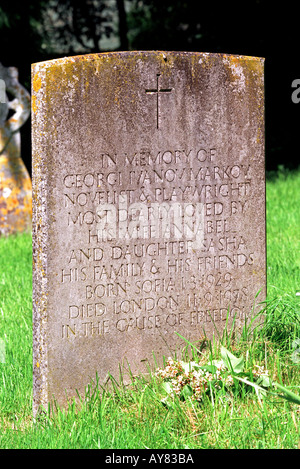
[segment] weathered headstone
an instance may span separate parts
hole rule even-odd
[[[26,121],[30,114],[30,96],[26,89],[18,82],[18,70],[14,67],[4,67],[0,62],[0,235],[6,235],[19,232],[31,230],[32,214],[32,189],[30,176],[21,157],[20,134],[20,128]],[[8,94],[14,98],[9,100]],[[8,111],[13,111],[11,116]]]
[[[175,332],[195,343],[206,333],[208,337],[224,328],[228,315],[228,324],[242,325],[251,313],[257,292],[261,289],[257,302],[265,296],[265,190],[264,167],[264,99],[263,58],[215,54],[151,51],[99,54],[66,58],[35,64],[32,70],[33,98],[34,270],[34,404],[45,404],[54,396],[60,402],[74,395],[77,388],[80,393],[97,373],[101,382],[106,380],[109,372],[118,379],[120,363],[134,372],[145,371],[145,363],[152,363],[152,351],[158,360],[185,344]]]

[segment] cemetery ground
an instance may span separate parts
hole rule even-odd
[[[298,448],[300,440],[300,302],[299,253],[300,225],[299,215],[300,193],[300,172],[287,172],[282,170],[267,179],[267,253],[268,295],[263,326],[251,336],[246,326],[240,337],[234,337],[229,329],[218,342],[204,343],[199,353],[194,351],[192,359],[202,365],[224,357],[224,350],[230,350],[227,376],[233,374],[233,384],[227,389],[209,386],[200,403],[193,400],[188,391],[182,399],[166,392],[171,388],[163,385],[153,372],[150,376],[133,377],[131,385],[124,387],[118,378],[113,389],[104,393],[92,384],[87,388],[86,397],[78,404],[71,404],[67,410],[58,409],[53,413],[41,415],[34,423],[32,416],[32,328],[31,235],[23,235],[0,239],[0,336],[1,342],[0,385],[0,448],[97,448],[106,449],[141,448],[160,449],[228,448],[239,449],[270,448],[287,449]],[[258,386],[254,387],[248,382],[254,382],[255,370],[267,370],[268,374],[256,382]],[[279,386],[264,387],[275,381]]]

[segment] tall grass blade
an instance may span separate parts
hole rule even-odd
[[[273,382],[273,385],[282,392],[285,394],[279,396],[289,401],[290,402],[300,405],[300,396],[299,396],[280,384],[276,382]]]

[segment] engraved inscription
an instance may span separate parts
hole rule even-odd
[[[96,337],[112,333],[128,333],[134,329],[145,330],[167,328],[185,325],[192,329],[202,323],[213,321],[223,323],[227,316],[245,318],[244,304],[248,299],[248,286],[237,284],[237,273],[252,266],[255,261],[255,253],[247,236],[237,230],[236,219],[246,215],[249,201],[252,195],[252,168],[250,164],[221,165],[222,155],[216,147],[202,147],[168,151],[143,149],[111,154],[100,152],[99,165],[90,171],[66,174],[62,180],[64,190],[61,202],[66,215],[66,229],[74,227],[85,235],[80,245],[74,245],[66,254],[65,265],[61,268],[60,282],[76,286],[81,301],[64,308],[61,338],[72,340],[81,337]],[[156,89],[146,91],[156,94],[158,99],[159,92],[170,91],[159,87],[158,76]]]

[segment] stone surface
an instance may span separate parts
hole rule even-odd
[[[0,235],[6,235],[18,232],[26,231],[31,229],[32,207],[32,191],[31,180],[27,170],[21,157],[20,142],[20,128],[26,121],[30,114],[30,96],[26,89],[18,82],[18,70],[14,67],[5,67],[0,64]],[[7,92],[13,97],[12,101],[8,99]],[[9,115],[9,110],[14,111],[12,115]]]
[[[109,372],[118,379],[120,365],[134,373],[145,371],[154,354],[160,364],[163,357],[186,344],[176,333],[195,342],[223,331],[228,314],[228,328],[234,320],[237,328],[251,315],[257,292],[261,290],[256,302],[265,298],[265,227],[264,100],[263,59],[258,58],[217,54],[149,51],[145,52],[111,53],[64,58],[32,65],[34,226],[34,405],[46,404],[53,395],[60,402],[75,394],[75,387],[80,393],[97,373],[101,382],[105,382]]]

